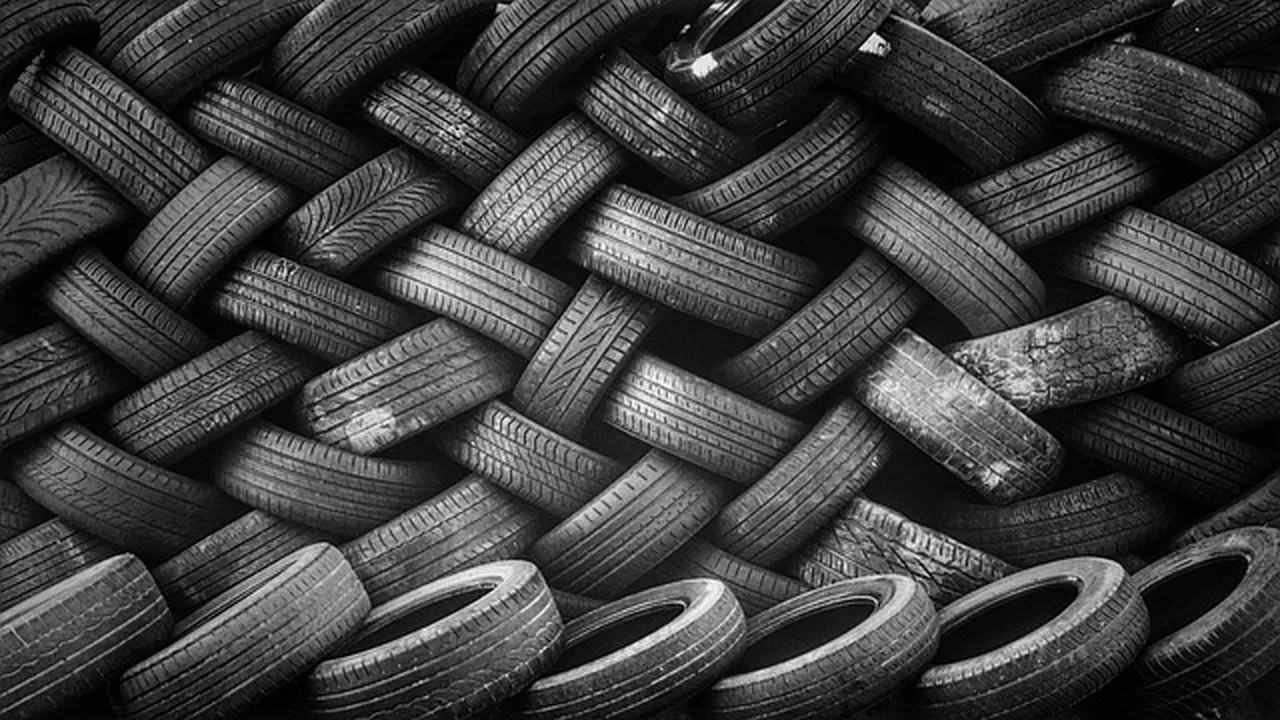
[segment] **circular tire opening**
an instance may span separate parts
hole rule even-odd
[[[1214,559],[1194,566],[1163,579],[1142,592],[1143,599],[1149,611],[1151,626],[1150,643],[1161,639],[1184,627],[1210,611],[1234,591],[1243,579],[1249,566],[1244,557],[1233,556]]]
[[[345,652],[349,654],[356,654],[402,637],[441,620],[485,596],[490,592],[491,588],[476,588],[432,602],[357,639]]]
[[[567,671],[591,662],[623,648],[641,639],[673,621],[684,611],[684,607],[679,605],[662,605],[637,615],[617,624],[604,627],[597,632],[582,638],[565,649],[558,660],[545,674],[550,675]]]
[[[1033,632],[1058,616],[1080,595],[1077,586],[1065,583],[1057,583],[1028,589],[995,603],[961,623],[944,631],[941,637],[939,649],[932,661],[936,664],[958,662],[993,651]]]
[[[848,632],[862,623],[874,613],[877,606],[871,599],[859,598],[842,605],[800,618],[777,629],[748,647],[734,667],[730,670],[730,674],[747,673],[784,662],[814,649]]]

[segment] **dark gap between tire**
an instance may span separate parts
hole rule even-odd
[[[775,10],[785,0],[746,0],[744,6],[734,13],[708,40],[703,52],[709,52],[714,50],[742,34],[751,27]]]
[[[816,648],[850,631],[870,617],[876,610],[876,602],[866,598],[858,598],[849,602],[797,620],[778,628],[747,648],[737,664],[730,670],[730,674],[743,674],[784,662]]]

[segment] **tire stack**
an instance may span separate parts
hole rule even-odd
[[[1280,410],[1280,5],[1268,0],[801,0],[6,0],[0,8],[0,597],[0,718],[918,718],[922,719],[1280,718],[1280,473],[1272,448]]]

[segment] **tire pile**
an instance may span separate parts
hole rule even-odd
[[[3,0],[0,16],[0,442],[0,718],[807,718],[916,719],[1280,718],[1280,474],[1273,448],[1280,402],[1280,3],[1256,0],[531,0]]]

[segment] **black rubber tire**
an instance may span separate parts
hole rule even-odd
[[[1105,296],[1054,315],[1004,332],[954,343],[941,348],[956,362],[1024,413],[1033,414],[1070,405],[1076,405],[1130,390],[1167,376],[1192,354],[1183,335],[1168,324],[1127,301],[1111,296]]]
[[[851,193],[838,209],[840,225],[883,254],[933,296],[971,332],[978,335],[996,332],[1032,321],[1044,312],[1045,288],[1039,276],[1011,247],[957,202],[917,171],[896,159],[887,159]]]
[[[930,31],[891,14],[876,32],[892,49],[885,54],[861,51],[854,54],[836,77],[844,88],[889,110],[938,142],[978,173],[989,174],[1043,150],[1050,136],[1049,122],[1042,111],[1020,90],[973,57]]]
[[[1205,539],[1158,560],[1139,571],[1133,578],[1150,612],[1152,628],[1151,641],[1115,685],[1112,700],[1116,709],[1133,717],[1185,717],[1188,712],[1206,710],[1235,696],[1280,664],[1280,529],[1245,527]]]
[[[707,4],[698,19],[667,49],[666,79],[681,93],[713,117],[734,129],[760,129],[789,114],[836,71],[886,20],[893,5],[889,0],[854,0],[832,3],[821,0],[789,0],[747,10],[751,3]]]
[[[491,562],[525,556],[529,548],[551,525],[550,518],[490,483],[474,475],[341,547],[375,603],[380,605],[416,588],[454,573]]]
[[[63,147],[146,215],[153,215],[215,160],[215,156],[190,134],[93,59],[73,47],[44,52],[26,67],[9,94],[9,106],[14,112]]]
[[[554,589],[551,591],[561,617],[566,621],[574,619],[605,605],[606,601],[577,595]]]
[[[307,381],[292,406],[300,428],[317,440],[363,454],[372,454],[510,391],[519,374],[518,358],[490,341],[442,317],[421,326]]]
[[[208,84],[186,104],[179,115],[184,125],[202,139],[231,153],[274,176],[311,194],[318,193],[378,154],[378,148],[373,142],[334,123],[329,120],[245,80],[223,78]]]
[[[407,148],[396,148],[376,157],[327,187],[278,224],[265,240],[273,249],[319,271],[338,277],[344,277],[388,246],[437,216],[461,203],[462,189],[444,173]]]
[[[1242,258],[1212,242],[1157,215],[1132,207],[1117,212],[1083,233],[1069,245],[1054,250],[1052,269],[1066,278],[1118,295],[1218,347],[1254,332],[1280,316],[1280,284]]]
[[[721,505],[720,486],[697,469],[655,449],[645,455],[583,507],[550,530],[529,548],[529,557],[541,568],[551,585],[566,592],[612,600],[687,542],[714,517]]]
[[[1280,416],[1280,357],[1280,321],[1276,321],[1219,350],[1186,363],[1167,378],[1159,387],[1159,397],[1174,408],[1195,418],[1230,433],[1245,432]]]
[[[924,666],[938,646],[939,626],[933,605],[920,584],[904,575],[883,575],[845,581],[819,588],[774,606],[750,619],[744,652],[732,669],[698,698],[698,705],[710,720],[815,720],[846,717],[867,709],[899,688]]]
[[[261,421],[236,432],[216,449],[205,476],[218,487],[245,504],[297,524],[327,533],[338,539],[349,539],[370,531],[438,493],[462,475],[443,461],[406,461],[357,455],[295,434]]]
[[[18,604],[23,600],[89,566],[117,554],[116,550],[89,534],[75,528],[61,519],[54,518],[46,521],[0,544],[0,613]]]
[[[1170,548],[1178,549],[1228,531],[1251,526],[1267,526],[1280,529],[1280,471],[1273,471],[1246,493],[1239,496],[1231,503],[1219,509],[1170,539],[1169,544]]]
[[[234,257],[299,204],[301,197],[293,188],[232,156],[224,156],[199,175],[160,210],[130,245],[122,262],[122,268],[133,276],[142,287],[175,309],[181,310],[191,305],[195,298]]]
[[[98,38],[98,24],[93,0],[15,0],[0,18],[0,77],[8,75],[19,68],[44,48],[71,42],[90,48]]]
[[[855,497],[836,518],[789,559],[785,565],[788,573],[816,587],[828,585],[848,579],[888,573],[909,575],[921,583],[935,604],[943,606],[1018,569],[998,558],[964,544],[947,535],[914,522],[894,510],[861,497]]]
[[[740,656],[745,640],[746,624],[740,605],[726,585],[714,579],[682,581],[645,590],[608,604],[571,621],[565,628],[563,653],[554,665],[515,701],[522,720],[628,720],[652,717],[660,710],[687,701],[727,671]]]
[[[811,589],[807,584],[749,562],[727,552],[695,536],[665,559],[632,587],[636,590],[681,580],[705,578],[719,580],[727,585],[739,601],[744,613],[748,618]]]
[[[0,182],[8,180],[33,166],[58,154],[61,150],[58,144],[28,123],[17,121],[10,126],[0,128]]]
[[[1226,64],[1217,70],[1216,74],[1228,82],[1254,96],[1274,115],[1280,108],[1280,53],[1276,47],[1269,47],[1259,46],[1255,51],[1231,58]]]
[[[1081,557],[1044,564],[1000,579],[941,609],[939,616],[941,635],[938,652],[911,689],[912,718],[958,720],[1009,720],[1047,715],[1080,702],[1113,680],[1142,650],[1149,631],[1148,614],[1135,583],[1118,563],[1103,558]]]
[[[0,692],[0,714],[13,720],[33,720],[37,718],[61,716],[78,699],[111,682],[123,669],[163,646],[172,631],[173,619],[162,597],[143,563],[134,556],[122,554],[103,560],[46,589],[0,615],[0,644],[6,664],[5,683]]]
[[[556,519],[566,518],[588,503],[624,472],[626,465],[571,440],[525,416],[498,400],[494,400],[445,423],[431,432],[432,442],[443,454]]]
[[[0,544],[36,526],[51,517],[51,513],[29,498],[17,485],[0,478]]]
[[[280,690],[358,630],[370,608],[370,600],[343,556],[329,544],[314,544],[293,553],[227,592],[244,595],[173,641],[169,646],[127,669],[112,688],[112,707],[121,719],[176,717],[195,719],[225,717],[246,708]]]
[[[1280,8],[1265,0],[1182,0],[1139,29],[1136,41],[1138,45],[1200,67],[1213,67],[1251,46],[1262,46],[1266,40],[1280,33]]]
[[[578,213],[564,253],[573,262],[624,287],[676,309],[732,331],[757,338],[767,334],[796,311],[819,290],[820,269],[812,261],[735,232],[624,185],[614,184],[598,195]]]
[[[182,3],[184,0],[95,0],[94,9],[99,25],[99,38],[92,52],[104,65],[109,65],[118,51],[144,29]]]
[[[1218,166],[1262,138],[1267,128],[1267,116],[1254,99],[1214,75],[1168,57],[1130,45],[1099,43],[1087,50],[1051,64],[1036,80],[1032,95],[1047,111],[1144,141],[1206,169]]]

